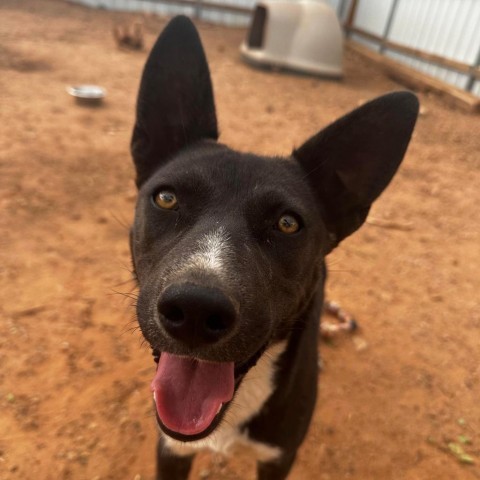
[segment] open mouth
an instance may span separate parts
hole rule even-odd
[[[156,410],[157,421],[161,429],[170,437],[185,442],[198,440],[207,436],[218,426],[243,378],[248,371],[255,365],[265,349],[266,345],[253,356],[245,362],[213,362],[175,355],[165,352],[159,353],[154,350],[154,357],[158,364],[155,376],[151,384]]]

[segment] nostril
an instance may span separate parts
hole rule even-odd
[[[205,324],[206,328],[212,332],[216,333],[220,333],[228,328],[230,322],[229,322],[224,318],[222,316],[215,314],[213,314],[206,318]]]
[[[174,339],[182,341],[190,346],[215,343],[224,338],[234,329],[236,317],[236,311],[231,301],[221,290],[194,284],[187,283],[169,286],[163,293],[158,303],[159,320],[167,334]]]
[[[184,311],[182,307],[176,299],[164,299],[159,302],[158,309],[164,320],[173,326],[177,325],[178,326],[182,324],[185,319],[185,315]]]
[[[183,323],[184,319],[184,313],[179,307],[172,305],[165,308],[161,309],[161,313],[171,322],[176,324],[180,324]]]

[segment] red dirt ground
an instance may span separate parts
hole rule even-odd
[[[112,291],[131,291],[127,234],[136,195],[128,150],[136,91],[146,54],[117,50],[112,38],[113,22],[137,17],[87,9],[54,0],[2,0],[0,7],[0,160],[1,164],[0,335],[0,479],[153,479],[156,431],[148,385],[155,369],[148,348],[141,343],[130,301]],[[434,97],[421,95],[423,112],[403,167],[388,191],[375,206],[369,222],[330,257],[329,294],[355,313],[363,328],[356,337],[341,337],[321,346],[325,367],[320,379],[320,395],[314,421],[291,475],[291,480],[364,479],[480,479],[480,307],[478,294],[480,257],[480,118],[449,109]],[[241,62],[237,51],[245,31],[199,24],[211,64],[223,141],[238,149],[284,155],[318,129],[365,100],[401,87],[352,54],[346,55],[346,76],[342,83],[253,70]],[[253,479],[255,470],[247,452],[241,451],[231,462],[206,454],[197,459],[192,479]],[[65,93],[65,85],[83,82],[96,83],[109,89],[105,106],[94,109],[79,106]],[[147,46],[151,45],[166,21],[153,17],[146,17]],[[452,443],[462,446],[476,464],[461,463],[452,451]]]

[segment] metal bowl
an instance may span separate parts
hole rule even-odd
[[[78,103],[86,104],[91,105],[97,105],[101,103],[106,94],[106,90],[100,86],[92,85],[76,85],[67,87],[67,92],[74,97]]]

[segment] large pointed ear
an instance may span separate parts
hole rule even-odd
[[[186,16],[176,16],[166,27],[156,42],[146,63],[141,82],[137,103],[137,114],[131,144],[131,149],[137,173],[136,182],[138,188],[163,163],[182,148],[200,139],[218,139],[218,134],[212,86],[207,62],[197,30],[191,21]]]
[[[334,247],[344,238],[352,233],[362,225],[366,218],[372,203],[387,186],[401,163],[411,137],[418,113],[418,101],[415,95],[409,92],[394,92],[378,98],[364,105],[341,118],[311,138],[302,146],[293,152],[293,156],[298,160],[305,172],[305,177],[310,183],[325,210],[325,219],[332,242],[330,249]]]

